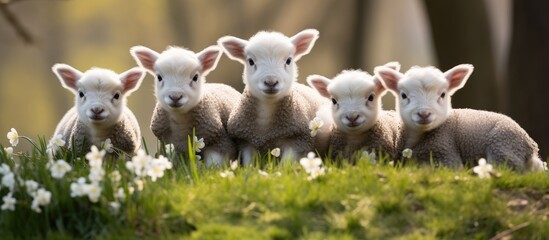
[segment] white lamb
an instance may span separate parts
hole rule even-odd
[[[144,68],[156,78],[155,91],[157,102],[151,122],[151,128],[156,137],[168,143],[173,143],[177,152],[184,153],[188,151],[188,136],[192,136],[194,128],[196,137],[204,139],[204,149],[200,150],[208,166],[221,165],[227,158],[236,158],[236,146],[227,133],[227,122],[231,111],[236,105],[240,98],[240,93],[233,88],[223,84],[206,83],[206,77],[208,73],[215,69],[222,53],[218,46],[211,46],[198,53],[177,47],[170,47],[161,54],[142,46],[136,46],[131,48],[130,52],[139,65]]]
[[[324,97],[331,99],[332,103],[330,107],[331,111],[332,120],[335,124],[331,128],[331,133],[329,136],[328,145],[332,151],[332,157],[341,156],[349,158],[354,153],[359,150],[364,150],[377,152],[381,151],[388,154],[392,158],[397,157],[396,143],[398,138],[399,126],[400,121],[397,114],[393,111],[382,111],[381,98],[387,92],[379,79],[370,75],[366,72],[358,70],[345,70],[339,74],[332,80],[322,76],[316,75],[312,75],[307,78],[308,83],[314,88]],[[396,62],[391,62],[384,65],[398,71],[400,68],[400,64]]]
[[[83,73],[67,64],[56,64],[51,68],[61,82],[62,86],[76,94],[76,105],[67,112],[57,126],[54,135],[62,135],[63,140],[70,144],[75,143],[69,147],[84,151],[88,151],[92,145],[100,146],[106,139],[110,139],[113,147],[129,154],[135,153],[140,146],[141,137],[139,125],[133,113],[126,107],[126,97],[139,88],[145,73],[139,68],[133,68],[119,75],[111,70],[98,68],[93,68]]]
[[[314,118],[317,110],[326,100],[318,95],[313,89],[297,82],[297,67],[296,62],[303,56],[309,53],[318,37],[318,30],[309,29],[301,32],[290,38],[278,32],[259,32],[248,40],[245,40],[230,36],[221,37],[218,42],[230,58],[241,62],[244,66],[243,79],[245,86],[240,104],[231,114],[228,125],[229,134],[237,140],[243,163],[248,164],[252,163],[253,156],[259,152],[264,153],[269,149],[280,148],[282,152],[282,159],[305,155],[314,149],[313,139],[308,128],[309,121]]]
[[[404,74],[386,67],[379,67],[375,69],[376,76],[380,78],[386,87],[397,96],[397,107],[404,125],[399,151],[405,148],[412,149],[413,157],[421,162],[428,163],[431,156],[435,164],[460,168],[464,166],[474,166],[479,158],[486,158],[488,162],[500,165],[504,164],[519,171],[543,169],[543,164],[538,156],[538,146],[518,124],[510,118],[504,115],[492,112],[467,109],[451,109],[451,96],[459,89],[463,87],[473,70],[473,66],[468,64],[461,64],[443,73],[439,69],[432,67],[413,67]]]

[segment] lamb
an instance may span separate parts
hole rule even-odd
[[[281,158],[285,160],[300,156],[304,156],[315,148],[313,139],[308,128],[309,121],[314,118],[317,110],[327,100],[318,95],[313,89],[297,82],[297,67],[296,63],[300,58],[309,53],[318,37],[318,30],[308,29],[300,32],[292,37],[288,37],[278,32],[269,32],[261,31],[248,40],[244,40],[231,36],[221,37],[218,42],[230,59],[238,61],[244,65],[243,80],[245,87],[239,105],[231,114],[228,124],[228,132],[237,142],[240,151],[243,164],[250,164],[254,156],[260,152],[265,152],[269,149],[279,148],[283,151]]]
[[[88,151],[92,145],[99,146],[109,138],[114,148],[129,154],[135,153],[140,148],[141,135],[138,122],[131,110],[126,105],[126,98],[139,87],[145,74],[141,69],[136,67],[119,74],[107,69],[93,68],[83,73],[67,64],[56,64],[51,68],[61,82],[62,86],[74,93],[76,105],[67,112],[57,126],[55,130],[54,136],[61,135],[63,140],[72,145],[68,147],[83,151]]]
[[[451,96],[458,90],[463,87],[473,70],[473,66],[468,64],[460,64],[444,73],[435,67],[413,67],[404,74],[386,67],[379,67],[375,69],[376,76],[380,78],[385,87],[391,91],[398,99],[397,108],[404,126],[399,145],[399,150],[406,148],[412,149],[414,159],[424,163],[429,162],[431,156],[435,164],[458,168],[476,165],[476,161],[480,158],[486,158],[488,162],[499,165],[505,164],[513,169],[520,171],[537,170],[543,169],[543,164],[538,155],[538,146],[517,123],[505,115],[492,112],[468,109],[451,109]]]
[[[332,103],[330,106],[333,124],[327,145],[332,147],[332,157],[342,156],[349,158],[354,153],[359,150],[373,151],[375,152],[380,151],[386,153],[393,159],[397,156],[396,144],[398,137],[399,122],[398,115],[393,111],[382,111],[381,102],[381,97],[387,92],[379,79],[370,75],[366,72],[359,70],[344,70],[332,80],[322,76],[316,75],[312,75],[307,78],[309,85],[316,89],[321,96],[331,99]],[[400,69],[400,64],[396,62],[391,62],[384,65],[397,71]]]
[[[142,46],[136,46],[131,48],[130,52],[138,64],[145,69],[156,78],[155,91],[157,102],[151,121],[151,128],[154,135],[162,141],[174,144],[176,152],[183,153],[188,152],[188,136],[192,136],[194,128],[196,137],[204,139],[204,149],[198,154],[203,156],[207,166],[222,165],[227,159],[236,157],[236,145],[227,133],[227,123],[230,113],[240,99],[240,93],[233,88],[224,84],[207,83],[205,78],[211,71],[215,69],[222,53],[221,49],[216,46],[211,46],[198,53],[178,47],[170,47],[161,53]]]

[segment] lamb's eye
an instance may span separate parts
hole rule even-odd
[[[442,98],[444,98],[446,94],[444,91],[440,96]]]
[[[336,105],[337,104],[337,100],[334,98],[331,99],[333,104]]]
[[[198,74],[195,74],[192,79],[195,83],[198,79]]]
[[[403,99],[407,99],[407,95],[405,93],[401,93],[402,100]]]
[[[162,76],[158,74],[157,77],[158,81],[161,82],[162,80]]]
[[[368,101],[373,101],[374,99],[374,94],[370,94],[368,98]]]
[[[254,66],[255,63],[254,62],[250,57],[248,60],[248,61],[250,65],[250,66]]]
[[[81,91],[79,91],[79,97],[82,98],[85,96],[83,92]]]
[[[120,96],[120,94],[118,93],[114,93],[116,94],[112,97],[117,100],[118,100]]]
[[[292,60],[292,58],[290,57],[286,60],[286,64],[289,65],[291,64]]]

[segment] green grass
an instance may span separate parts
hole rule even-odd
[[[47,158],[41,154],[46,149],[43,139],[35,151],[15,156],[21,162],[18,174],[25,179],[33,179],[53,193],[51,203],[40,214],[30,210],[31,197],[21,189],[14,195],[18,200],[16,211],[0,211],[0,230],[3,238],[104,238],[108,239],[133,238],[244,239],[488,239],[507,230],[508,235],[518,239],[549,239],[549,173],[518,174],[506,169],[497,169],[498,177],[480,179],[469,170],[455,170],[422,166],[394,166],[383,161],[375,165],[363,156],[355,165],[326,163],[326,175],[307,181],[307,174],[298,163],[275,164],[272,157],[263,156],[264,163],[249,167],[236,169],[234,178],[221,178],[220,172],[229,168],[217,169],[206,168],[193,160],[177,158],[173,169],[168,171],[164,177],[152,183],[149,177],[142,192],[129,193],[118,214],[112,214],[107,204],[114,199],[112,182],[106,178],[99,203],[91,203],[86,197],[70,198],[70,183],[80,176],[87,176],[89,168],[83,156],[69,151],[63,151],[61,156],[74,167],[63,179],[53,179],[46,168]],[[122,174],[121,188],[131,185],[132,174],[125,169],[123,159],[110,159],[106,164],[107,174],[117,168]],[[0,161],[14,167],[14,161],[2,155]],[[260,168],[269,173],[269,178],[257,173]],[[9,192],[5,187],[0,190],[0,198]]]

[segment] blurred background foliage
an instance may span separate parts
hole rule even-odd
[[[549,9],[549,2],[533,0],[304,0],[158,0],[0,0],[0,131],[6,132],[13,126],[21,135],[50,137],[58,121],[73,104],[74,96],[62,87],[50,69],[53,64],[63,62],[83,71],[93,67],[102,67],[122,72],[136,65],[129,53],[129,47],[143,45],[161,52],[169,45],[182,46],[197,52],[215,43],[220,36],[229,35],[247,39],[259,30],[275,30],[290,36],[306,28],[317,28],[320,32],[320,37],[311,53],[298,63],[300,71],[299,81],[304,84],[306,76],[317,73],[331,78],[343,69],[360,68],[371,73],[374,67],[394,60],[401,62],[403,71],[414,65],[435,65],[444,71],[459,63],[473,63],[475,70],[465,87],[454,95],[453,107],[467,107],[502,112],[508,114],[521,124],[538,143],[543,157],[549,155],[549,108],[545,99],[548,89],[547,71],[549,63],[549,15],[545,14]],[[129,97],[129,105],[140,122],[143,135],[150,146],[156,142],[149,125],[155,102],[152,76],[148,75],[140,89]],[[242,91],[242,65],[223,56],[216,70],[207,77],[207,81],[226,83]],[[394,99],[390,93],[384,97],[384,109],[394,109]]]

